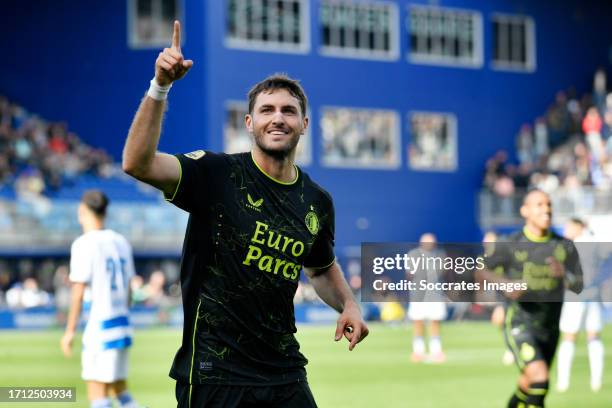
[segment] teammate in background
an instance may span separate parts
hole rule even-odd
[[[334,210],[331,197],[294,164],[297,143],[310,121],[306,115],[307,99],[299,83],[282,74],[269,77],[255,85],[249,93],[249,106],[244,125],[254,138],[252,152],[228,155],[199,151],[173,156],[157,151],[166,96],[172,83],[185,75],[194,63],[183,58],[180,46],[180,24],[176,20],[171,48],[163,49],[156,62],[155,77],[135,116],[124,148],[123,167],[127,173],[163,191],[169,201],[190,214],[183,250],[181,277],[184,317],[183,342],[176,355],[170,374],[176,381],[176,396],[179,407],[226,407],[243,406],[316,407],[315,402],[306,380],[306,360],[294,335],[296,331],[293,300],[303,266],[319,297],[340,313],[335,334],[336,341],[346,336],[350,350],[369,333],[361,313],[334,255]]]
[[[84,297],[87,289],[91,304],[88,321],[83,334],[82,369],[82,378],[86,381],[88,397],[92,408],[112,408],[111,396],[115,396],[122,408],[134,408],[138,407],[128,390],[126,381],[128,373],[128,349],[132,343],[132,330],[128,318],[129,294],[129,282],[134,273],[134,266],[131,246],[123,236],[111,230],[103,228],[109,200],[103,192],[91,189],[83,194],[78,210],[78,219],[84,233],[71,246],[70,277],[72,284],[71,303],[65,332],[61,340],[61,347],[66,357],[71,356],[74,336],[79,322]]]
[[[506,302],[502,295],[498,295],[502,298],[494,308],[491,315],[491,322],[494,326],[503,330],[505,318],[505,312]],[[485,256],[491,255],[495,249],[495,244],[498,239],[496,232],[489,231],[484,234],[483,241],[484,252]],[[506,348],[502,357],[502,363],[505,365],[510,365],[514,363],[514,357],[511,350]]]
[[[594,236],[581,219],[574,218],[566,223],[564,233],[565,237],[577,243],[583,269],[585,288],[583,295],[593,292],[589,297],[589,301],[584,301],[584,296],[579,297],[571,293],[566,294],[560,321],[560,329],[562,333],[562,340],[559,350],[557,378],[557,390],[564,393],[569,387],[572,361],[574,356],[576,338],[584,320],[588,343],[588,351],[591,377],[590,382],[591,388],[595,393],[601,389],[604,363],[604,347],[599,335],[602,329],[602,311],[601,294],[597,285],[593,285],[597,273],[606,257],[610,255],[602,253],[603,246],[597,244]],[[593,290],[589,289],[589,284]]]
[[[446,357],[442,349],[440,333],[440,321],[444,320],[447,312],[445,304],[442,300],[443,294],[427,290],[422,297],[417,294],[418,299],[411,299],[408,315],[413,322],[413,336],[411,360],[415,362],[422,362],[426,360],[436,363],[441,363],[445,361]],[[445,257],[444,251],[436,247],[437,239],[433,233],[424,233],[420,239],[420,246],[410,251],[407,255],[412,258],[433,257],[441,259]],[[440,272],[432,264],[432,268],[422,268],[416,271],[407,271],[408,278],[416,282],[423,280],[434,283],[441,280]],[[429,355],[427,355],[424,338],[425,330],[425,319],[429,322],[428,327],[429,345]]]
[[[518,382],[518,387],[508,403],[508,408],[528,407],[539,408],[544,406],[544,402],[549,386],[549,369],[553,359],[559,336],[558,322],[561,312],[563,296],[566,286],[578,294],[582,289],[582,272],[577,251],[573,243],[551,231],[552,209],[549,196],[541,190],[532,190],[525,197],[520,212],[525,221],[524,229],[513,234],[502,244],[497,244],[493,253],[486,258],[487,269],[478,272],[478,278],[500,283],[512,283],[523,282],[527,283],[527,290],[523,291],[506,292],[508,300],[504,334],[507,345],[512,351],[521,373]]]

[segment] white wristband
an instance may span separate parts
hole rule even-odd
[[[158,101],[163,101],[167,99],[167,96],[172,86],[172,83],[164,86],[160,86],[157,82],[155,76],[150,82],[150,86],[147,93],[148,96]]]

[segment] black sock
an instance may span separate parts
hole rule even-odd
[[[528,395],[519,388],[517,388],[517,389],[513,394],[511,398],[508,403],[507,408],[522,408],[520,404],[524,407],[525,406]]]
[[[530,384],[529,389],[527,393],[527,398],[526,400],[527,406],[532,406],[535,408],[544,408],[544,401],[548,391],[549,383],[550,382],[546,381],[544,382],[534,383]]]

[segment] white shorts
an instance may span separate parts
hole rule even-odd
[[[587,332],[600,332],[602,329],[601,302],[564,302],[560,320],[560,330],[565,333],[575,334],[581,329],[583,321]]]
[[[112,383],[119,380],[123,380],[127,379],[128,367],[128,348],[113,349],[100,351],[93,351],[84,350],[81,355],[82,359],[82,378],[86,381],[95,381],[105,383]]]
[[[437,321],[445,320],[447,314],[445,302],[411,302],[409,306],[408,315],[411,320],[439,320]]]

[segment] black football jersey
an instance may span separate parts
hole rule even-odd
[[[486,265],[489,270],[513,280],[521,280],[527,283],[527,291],[517,301],[507,300],[511,304],[517,302],[516,310],[537,326],[557,328],[566,284],[565,279],[561,277],[554,277],[547,259],[553,258],[563,264],[567,275],[572,277],[575,283],[582,281],[582,271],[577,250],[572,242],[552,232],[543,238],[533,237],[524,229],[511,235],[495,246],[495,251],[486,257]],[[570,288],[579,292],[580,288],[571,287]]]
[[[176,191],[169,201],[190,213],[183,249],[181,269],[181,280],[184,315],[183,342],[176,355],[170,376],[180,381],[193,384],[209,383],[243,385],[280,384],[305,379],[306,360],[294,335],[296,331],[293,302],[302,267],[324,268],[334,263],[334,210],[331,197],[296,166],[297,177],[293,182],[285,183],[271,178],[260,168],[249,153],[227,155],[199,151],[177,156],[181,166],[181,177]]]

